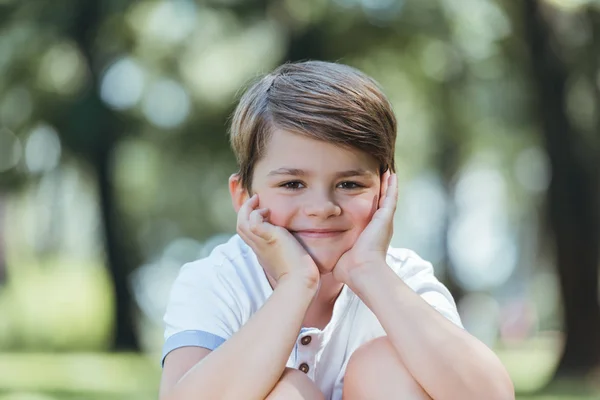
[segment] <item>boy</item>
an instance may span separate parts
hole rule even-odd
[[[165,318],[166,327],[160,399],[366,399],[505,400],[514,398],[512,384],[499,360],[487,347],[463,330],[451,294],[433,275],[433,267],[409,250],[389,248],[397,196],[394,156],[396,121],[388,101],[373,80],[349,66],[322,62],[285,64],[252,86],[241,99],[232,119],[231,141],[240,169],[228,181],[234,207],[238,214],[237,235],[206,258],[184,265],[174,285]]]

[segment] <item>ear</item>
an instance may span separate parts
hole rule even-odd
[[[232,204],[235,211],[237,213],[241,207],[246,201],[249,197],[248,193],[243,186],[241,182],[241,178],[239,174],[235,173],[229,177],[229,189],[232,201]]]

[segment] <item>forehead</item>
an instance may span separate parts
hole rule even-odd
[[[357,169],[378,172],[379,168],[377,160],[372,156],[360,150],[311,138],[283,130],[275,130],[269,139],[262,158],[257,162],[256,169],[269,170],[283,167],[290,168],[295,168],[312,171],[323,172],[329,171],[333,172],[351,169]]]

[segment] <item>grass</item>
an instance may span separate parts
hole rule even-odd
[[[145,399],[156,398],[160,374],[160,369],[156,361],[137,354],[107,354],[101,353],[79,354],[53,354],[26,353],[22,354],[0,354],[0,400],[39,400],[74,399]]]

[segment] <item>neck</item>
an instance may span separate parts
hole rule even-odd
[[[303,322],[303,326],[308,327],[315,327],[322,330],[330,321],[332,316],[334,306],[343,286],[343,284],[334,280],[333,278],[333,274],[321,275],[320,288],[310,305],[307,311]]]
[[[322,275],[319,289],[308,308],[303,321],[303,327],[315,327],[322,330],[331,320],[334,305],[344,285],[333,278],[333,274],[331,274]],[[273,290],[277,284],[275,280],[265,272],[265,274]]]

